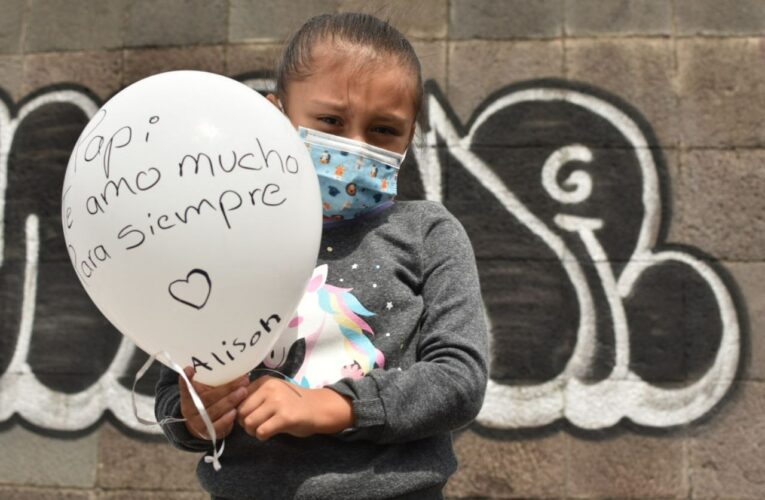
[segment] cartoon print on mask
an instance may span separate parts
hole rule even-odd
[[[344,219],[352,219],[386,202],[393,200],[396,196],[398,169],[403,155],[345,138],[300,127],[300,133],[306,144],[317,172],[324,204],[323,213],[325,220]]]
[[[268,368],[275,369],[282,367],[287,360],[286,356],[277,356],[278,353],[288,353],[294,344],[303,338],[305,343],[303,361],[293,378],[295,383],[308,388],[315,388],[331,384],[344,377],[361,378],[375,367],[384,368],[385,360],[383,353],[374,346],[364,332],[374,336],[372,329],[362,317],[375,316],[358,301],[349,288],[339,288],[325,283],[329,267],[325,264],[316,268],[295,315],[272,349],[272,356],[267,357],[264,363]]]

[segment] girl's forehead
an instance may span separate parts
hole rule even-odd
[[[311,50],[310,59],[310,73],[339,70],[351,73],[357,73],[361,75],[374,72],[382,67],[387,68],[394,68],[402,73],[407,72],[407,68],[396,55],[383,53],[371,47],[340,41],[328,41],[319,44]]]
[[[312,51],[309,73],[294,89],[315,94],[319,93],[337,100],[346,100],[352,95],[362,95],[367,99],[371,98],[382,107],[404,99],[414,107],[417,79],[412,70],[395,55],[377,52],[372,48],[348,44],[322,43]]]

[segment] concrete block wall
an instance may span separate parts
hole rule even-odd
[[[466,226],[475,247],[492,334],[492,388],[478,421],[454,435],[461,466],[445,490],[450,498],[765,498],[765,286],[765,14],[764,0],[315,0],[0,0],[0,222],[0,408],[0,498],[149,499],[205,498],[193,475],[197,456],[176,451],[156,435],[140,431],[127,410],[125,389],[142,357],[136,354],[112,391],[99,384],[114,357],[121,338],[89,303],[72,271],[62,244],[58,199],[69,150],[88,119],[72,106],[73,95],[99,103],[144,76],[173,69],[203,69],[263,85],[276,62],[283,40],[311,14],[360,9],[388,18],[413,41],[430,84],[420,146],[402,172],[403,198],[439,198]],[[39,217],[36,296],[32,315],[22,313],[29,257],[27,217]],[[99,410],[88,413],[66,405],[90,389]],[[580,371],[569,368],[584,348],[591,354]],[[589,161],[565,148],[580,144],[592,154]],[[30,379],[38,381],[37,391],[20,391]],[[41,95],[56,102],[31,109]],[[61,401],[60,412],[45,406],[49,401]],[[621,284],[621,291],[609,287],[609,276]],[[591,221],[600,221],[602,228],[587,232]]]

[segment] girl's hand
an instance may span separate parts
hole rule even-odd
[[[238,406],[238,422],[248,434],[261,440],[265,440],[278,433],[285,433],[300,437],[305,437],[315,434],[332,434],[353,426],[353,415],[351,401],[333,390],[325,388],[315,389],[306,389],[277,378],[269,376],[261,376],[248,386],[249,396]]]
[[[202,401],[215,430],[217,439],[224,439],[231,431],[236,418],[236,408],[247,396],[247,387],[249,380],[247,375],[221,386],[214,387],[193,381],[194,373],[193,368],[186,366],[184,371]],[[180,403],[182,416],[186,419],[185,424],[190,433],[196,437],[210,440],[204,422],[193,402],[189,391],[183,378],[179,376]]]

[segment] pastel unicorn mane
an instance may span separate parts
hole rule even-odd
[[[384,355],[372,345],[364,335],[364,331],[374,336],[373,330],[363,318],[375,315],[366,309],[351,293],[352,289],[336,287],[325,283],[317,292],[319,307],[327,314],[332,315],[345,339],[344,345],[346,353],[352,358],[358,362],[365,374],[373,368],[372,362],[381,368],[384,364]]]

